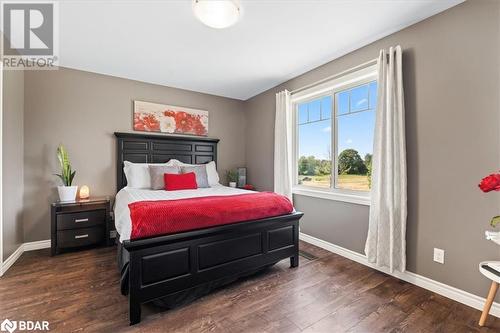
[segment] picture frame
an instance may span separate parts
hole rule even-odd
[[[133,127],[134,131],[151,132],[157,132],[169,134],[176,134],[200,136],[208,136],[208,132],[209,116],[208,111],[184,107],[134,100]]]

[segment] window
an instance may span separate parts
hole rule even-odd
[[[335,98],[337,105],[336,121],[337,125],[337,149],[338,155],[336,188],[363,191],[369,191],[370,187],[370,174],[374,132],[377,85],[375,81],[335,93]]]
[[[332,155],[331,150],[332,103],[332,96],[325,96],[298,105],[298,145],[299,157],[298,162],[298,183],[309,186],[327,188],[331,186]]]
[[[316,190],[338,194],[359,195],[364,196],[368,195],[370,188],[370,176],[377,94],[376,70],[372,67],[320,85],[299,93],[292,95],[295,113],[295,129],[294,133],[295,151],[296,178],[294,190]]]

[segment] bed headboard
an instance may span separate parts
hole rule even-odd
[[[196,137],[189,137],[128,133],[122,133],[114,132],[117,139],[117,161],[116,165],[117,169],[117,192],[121,189],[126,186],[127,182],[123,170],[123,162],[128,161],[136,163],[164,163],[171,159],[176,159],[182,162],[192,164],[203,164],[212,161],[217,162],[217,145],[219,139]]]

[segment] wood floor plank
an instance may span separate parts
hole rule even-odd
[[[359,322],[348,331],[350,333],[361,333],[370,332],[374,333],[383,332],[388,332],[404,320],[408,315],[392,303],[388,303],[381,306],[375,311],[371,313],[366,317]]]
[[[128,301],[120,292],[115,248],[102,248],[50,257],[48,250],[26,252],[0,280],[0,317],[15,320],[49,320],[51,332],[215,332],[219,333],[248,332],[323,332],[500,332],[500,320],[490,317],[485,328],[477,327],[478,311],[306,243],[301,242],[301,249],[317,257],[314,261],[301,257],[299,268],[290,269],[288,260],[283,261],[263,272],[246,278],[215,291],[193,302],[168,310],[149,304],[143,305],[143,319],[141,323],[132,327],[128,326]]]

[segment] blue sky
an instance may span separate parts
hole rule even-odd
[[[349,148],[356,149],[362,158],[368,153],[372,152],[375,117],[376,94],[377,88],[376,82],[371,83],[338,93],[337,99],[339,104],[338,107],[338,153]],[[332,96],[325,96],[323,98],[299,105],[299,124],[304,123],[308,124],[299,125],[299,156],[308,156],[312,155],[321,159],[328,159],[330,149],[331,145],[332,125],[331,115],[332,111]],[[361,112],[363,110],[370,110]]]

